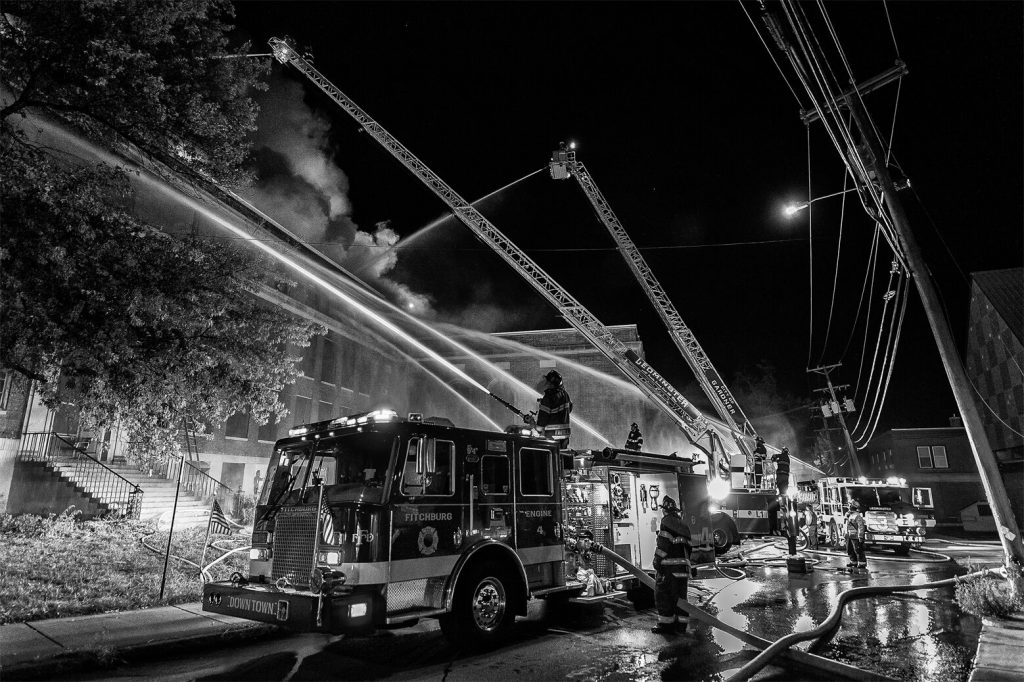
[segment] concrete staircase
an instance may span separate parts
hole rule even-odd
[[[176,480],[155,476],[151,477],[134,467],[119,463],[106,462],[107,466],[118,474],[141,488],[144,492],[140,518],[144,520],[159,519],[161,527],[165,528],[169,525],[175,497]],[[176,529],[207,524],[212,506],[212,500],[205,502],[182,489],[179,497],[174,523]]]

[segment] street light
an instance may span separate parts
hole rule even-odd
[[[810,201],[797,204],[789,204],[783,208],[784,216],[791,217],[800,211],[808,207],[813,203],[825,199],[856,191],[856,187],[811,199]]]

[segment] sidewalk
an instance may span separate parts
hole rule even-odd
[[[164,650],[187,644],[193,649],[206,643],[213,644],[227,639],[256,637],[275,631],[277,627],[238,618],[202,612],[199,602],[150,609],[0,625],[0,673],[4,679],[19,677],[41,677],[52,671],[77,666],[109,663],[158,648]]]
[[[983,619],[983,624],[973,668],[968,682],[1011,681],[1015,682],[1024,679],[1024,616],[1018,615],[1005,620]]]

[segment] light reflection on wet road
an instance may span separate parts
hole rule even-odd
[[[188,658],[130,666],[95,676],[91,679],[230,680],[310,680],[337,679],[442,680],[563,679],[614,682],[628,680],[724,680],[756,654],[732,636],[702,624],[685,635],[667,639],[649,632],[655,615],[647,605],[639,611],[623,599],[605,607],[581,606],[550,614],[542,603],[531,604],[530,615],[518,623],[511,641],[496,652],[482,654],[464,653],[446,642],[433,621],[357,639],[318,635],[274,636],[261,641],[226,645]],[[842,625],[831,641],[815,653],[903,680],[966,681],[981,625],[976,618],[962,614],[952,601],[952,588],[858,600],[847,606]],[[826,617],[840,592],[854,586],[923,583],[967,572],[958,564],[884,561],[869,558],[869,573],[853,575],[844,572],[845,557],[825,556],[810,576],[789,576],[784,568],[749,567],[747,580],[734,581],[720,577],[694,582],[690,600],[704,604],[722,620],[771,641],[796,630],[808,630]],[[933,544],[929,546],[965,562],[969,552],[975,565],[996,565],[999,561],[998,547],[960,551]],[[829,679],[769,666],[756,679]],[[764,559],[782,552],[767,549],[756,556]]]

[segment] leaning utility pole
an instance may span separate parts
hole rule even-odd
[[[884,160],[884,155],[859,95],[855,93],[846,99],[861,138],[867,149],[869,166],[875,173],[896,234],[904,254],[909,272],[915,282],[955,399],[959,408],[1006,557],[1019,565],[1024,565],[1024,549],[1018,525],[978,410],[967,375],[954,342],[953,336],[941,308],[937,292],[918,244],[912,232]]]
[[[849,465],[855,477],[859,477],[863,475],[863,471],[860,465],[857,452],[840,408],[834,410],[834,414],[839,423],[844,437],[844,441],[849,453]],[[825,378],[827,389],[817,389],[817,391],[827,391],[831,399],[831,403],[839,408],[840,404],[829,376],[829,371],[841,366],[841,364],[835,364],[808,369],[807,372],[822,374]]]

